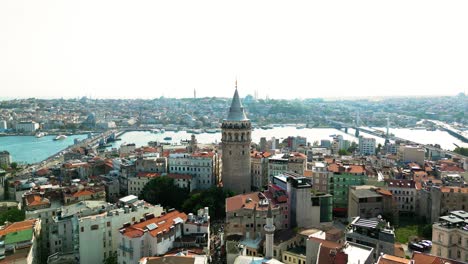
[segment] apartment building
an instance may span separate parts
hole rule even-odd
[[[118,239],[119,243],[118,248],[118,263],[123,264],[138,263],[140,259],[147,256],[164,255],[170,250],[176,247],[201,247],[205,252],[209,252],[209,215],[208,208],[200,209],[196,217],[192,214],[186,214],[175,210],[164,213],[160,216],[156,217],[148,217],[136,223],[125,223],[119,230]]]
[[[468,212],[461,210],[453,211],[445,216],[441,216],[437,222],[433,224],[432,240],[433,244],[431,253],[439,257],[452,259],[464,262],[468,262]]]
[[[207,189],[217,184],[217,180],[218,176],[217,173],[219,166],[220,161],[217,153],[213,152],[197,152],[193,153],[171,153],[168,160],[169,164],[169,174],[183,174],[192,176],[191,189]]]
[[[269,158],[272,154],[268,152],[262,152],[254,151],[252,152],[251,153],[251,167],[252,183],[252,187],[256,189],[257,190],[261,190],[263,187],[268,185],[268,162]]]

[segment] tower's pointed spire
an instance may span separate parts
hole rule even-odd
[[[227,120],[230,121],[241,121],[248,120],[248,119],[245,114],[237,89],[237,80],[236,78],[235,85],[235,92],[232,101]]]

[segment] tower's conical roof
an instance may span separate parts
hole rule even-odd
[[[243,121],[248,120],[248,119],[245,114],[244,109],[240,100],[238,92],[237,87],[236,87],[234,95],[232,101],[230,109],[228,114],[227,121]]]

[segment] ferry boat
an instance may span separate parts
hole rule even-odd
[[[59,135],[55,137],[54,140],[54,141],[63,140],[67,138],[67,136],[65,135]]]
[[[217,133],[217,130],[215,129],[205,129],[205,132],[208,133],[212,134]]]
[[[35,137],[38,138],[44,137],[46,134],[42,132],[39,132],[35,134]]]

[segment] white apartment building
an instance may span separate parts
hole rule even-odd
[[[358,148],[359,146],[359,153],[362,155],[375,155],[376,143],[376,139],[374,138],[368,138],[360,136],[359,139]]]
[[[117,252],[119,248],[119,229],[126,223],[134,223],[147,220],[161,215],[163,208],[158,205],[154,206],[146,203],[135,196],[130,195],[120,199],[118,204],[122,207],[98,214],[79,218],[78,222],[79,236],[79,257],[80,263],[101,263],[113,253]]]
[[[212,152],[197,152],[195,153],[173,153],[169,155],[168,164],[169,162],[169,174],[183,174],[192,176],[191,185],[191,190],[198,189],[207,189],[217,184],[216,178],[216,174],[218,163],[218,157],[216,153]]]
[[[19,132],[28,133],[32,133],[39,129],[39,125],[37,122],[31,121],[21,121],[23,122],[18,122],[15,127],[15,130]]]
[[[170,250],[177,247],[203,247],[205,252],[209,252],[209,221],[208,208],[200,209],[196,217],[191,214],[188,215],[175,210],[164,213],[160,216],[151,218],[150,217],[133,224],[127,223],[120,228],[118,238],[119,243],[118,248],[118,264],[126,264],[137,263],[141,258],[149,256],[162,255],[166,253]]]
[[[0,132],[1,130],[5,130],[9,127],[7,127],[7,122],[4,120],[0,120]]]

